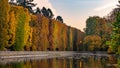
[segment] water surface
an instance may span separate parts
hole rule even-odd
[[[111,55],[107,56],[101,55],[103,56],[97,55],[86,55],[76,54],[78,55],[69,56],[69,57],[53,58],[41,58],[37,57],[29,58],[22,58],[6,59],[1,59],[0,62],[0,68],[117,68],[117,61],[116,57]]]

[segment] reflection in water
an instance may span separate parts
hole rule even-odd
[[[83,56],[79,57],[70,57],[60,58],[46,59],[29,60],[16,62],[4,63],[0,63],[0,68],[115,68],[117,67],[116,62],[117,64],[117,61],[114,56],[107,56],[109,57],[104,56],[100,57],[102,56]]]
[[[120,55],[118,58],[118,62],[117,65],[118,63],[118,68],[120,68]]]

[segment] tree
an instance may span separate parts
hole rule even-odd
[[[49,18],[53,18],[54,15],[50,8],[46,9],[44,6],[41,11],[44,16]]]
[[[113,11],[112,15],[114,16],[115,20],[116,21],[112,24],[113,26],[112,35],[111,36],[111,40],[107,42],[106,42],[109,46],[111,50],[112,48],[112,51],[118,54],[120,54],[120,10],[119,12],[120,8],[120,6],[119,4],[117,9],[116,7]],[[119,0],[119,2],[120,2],[120,1]],[[114,14],[113,15],[113,13],[114,13]]]
[[[28,8],[28,9],[30,13],[34,13],[32,9],[32,7],[35,7],[37,5],[31,2],[35,1],[33,0],[17,0],[17,3],[22,6],[26,8]]]
[[[49,14],[49,18],[53,18],[54,14],[53,16],[53,13],[49,7],[47,10]]]
[[[94,17],[89,17],[86,22],[86,27],[85,31],[86,35],[91,35],[95,34],[96,30],[96,26],[98,22],[99,17],[97,16],[92,16]]]
[[[41,12],[40,8],[38,6],[35,13],[36,14],[40,14]]]
[[[15,0],[10,0],[11,3],[15,2],[13,1]]]
[[[99,36],[95,35],[88,35],[90,36],[86,36],[84,39],[84,47],[86,47],[86,50],[95,51],[100,49],[101,48],[100,44],[101,46],[101,38]]]
[[[8,31],[9,27],[8,26],[9,16],[8,15],[9,11],[9,7],[8,0],[1,0],[0,5],[0,50],[4,50],[6,46],[7,47],[9,45],[8,42],[9,36],[8,35]]]
[[[106,40],[107,42],[110,38],[110,35],[112,31],[112,27],[111,23],[107,20],[109,19],[98,17],[100,16],[92,16],[94,17],[89,17],[86,22],[86,26],[85,30],[86,36],[91,35],[99,35],[97,36],[101,37],[102,40],[101,43],[102,48],[100,49],[105,51],[109,48],[108,47],[106,44]]]
[[[49,14],[46,8],[44,6],[41,11],[42,11],[42,14],[46,17],[50,16],[49,15]]]
[[[110,48],[112,48],[114,52],[119,53],[120,55],[120,12],[117,12],[116,16],[116,20],[113,24],[113,32],[111,36],[111,40],[109,42]]]
[[[13,26],[16,27],[15,30],[15,40],[14,44],[11,48],[13,49],[11,50],[20,51],[24,50],[25,45],[26,46],[29,46],[30,42],[30,40],[29,42],[30,38],[29,36],[30,32],[29,33],[30,29],[29,24],[30,20],[30,16],[27,10],[27,9],[24,8],[20,6],[15,7],[17,6],[11,8],[14,13],[16,21],[15,23],[17,24]],[[27,39],[29,38],[29,40]]]
[[[63,18],[61,16],[57,16],[56,20],[61,22],[62,24],[63,22]]]

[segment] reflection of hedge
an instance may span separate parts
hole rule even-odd
[[[82,41],[83,36],[82,38],[83,33],[77,29],[70,27],[60,22],[53,19],[49,19],[45,17],[40,14],[36,15],[29,14],[27,9],[24,8],[19,6],[11,6],[6,4],[5,6],[8,6],[10,9],[11,10],[3,9],[8,11],[2,12],[1,10],[0,13],[2,17],[0,17],[0,50],[8,50],[6,49],[13,50],[25,50],[29,51],[30,50],[35,51],[39,50],[38,51],[42,50],[43,51],[50,50],[54,51],[55,50],[65,51],[63,50],[78,50],[79,45],[81,44],[80,41]],[[1,26],[3,26],[2,23],[3,23],[5,27],[2,28]],[[3,14],[5,15],[2,15]]]

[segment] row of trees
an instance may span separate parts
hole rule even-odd
[[[30,13],[35,14],[40,14],[45,15],[43,16],[50,18],[51,20],[54,16],[54,15],[51,9],[50,8],[46,9],[44,6],[40,11],[40,8],[38,6],[35,11],[34,9],[33,11],[32,7],[36,7],[34,6],[38,5],[33,3],[34,0],[16,0],[16,3],[14,3],[14,0],[10,0],[10,4],[18,5],[23,6],[23,7],[28,9]],[[61,22],[62,24],[63,22],[63,18],[61,16],[57,16],[56,19],[56,20]]]
[[[18,6],[10,5],[8,2],[8,0],[1,0],[0,5],[1,6],[0,10],[4,10],[2,11],[0,11],[0,50],[11,50],[20,51],[24,50],[29,51],[38,51],[55,50],[59,51],[58,50],[62,51],[67,50],[78,50],[79,48],[80,42],[78,42],[82,40],[82,37],[83,33],[79,30],[68,26],[64,24],[57,21],[58,20],[50,19],[48,18],[43,15],[39,14],[30,14],[27,8],[21,7],[23,6]]]

